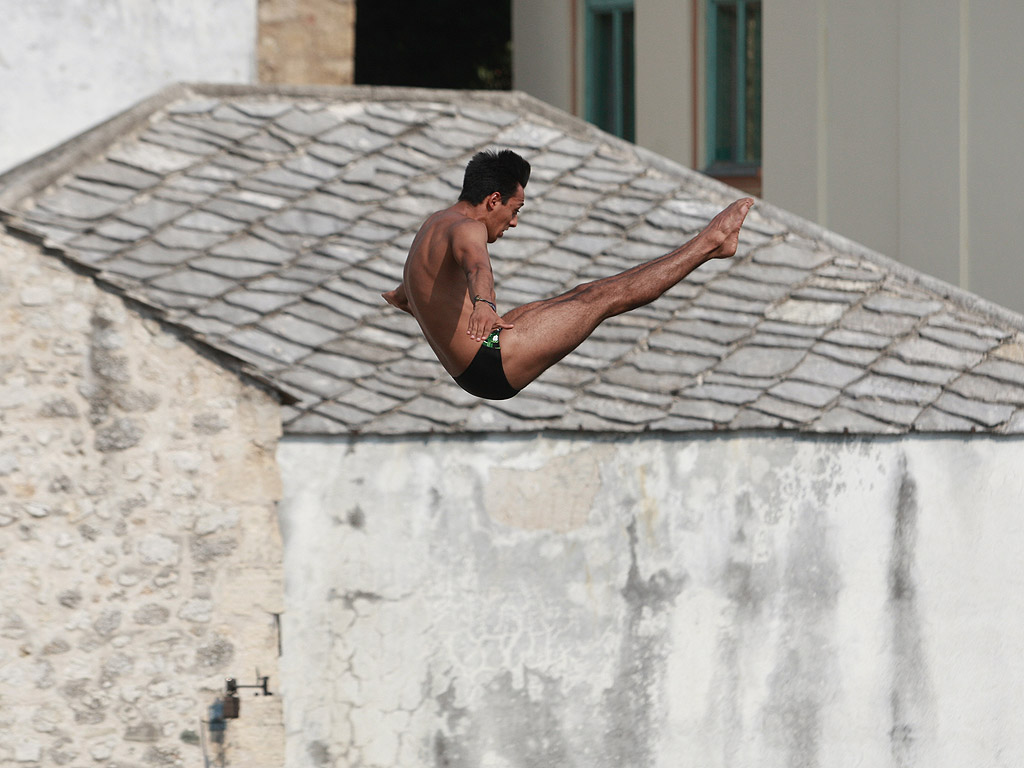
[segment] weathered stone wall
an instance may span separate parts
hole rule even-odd
[[[1024,764],[1024,736],[1018,717],[1024,681],[1024,618],[1018,608],[1024,583],[1019,554],[1024,550],[1024,439],[975,438],[840,439],[736,435],[703,437],[407,439],[283,440],[279,447],[288,611],[284,617],[282,668],[290,766],[501,768],[649,768],[890,766],[936,768]]]
[[[346,85],[354,82],[355,21],[356,5],[355,0],[259,0],[258,75],[260,83],[277,84],[317,84]]]
[[[277,615],[283,610],[276,510],[280,482],[274,456],[279,435],[279,408],[271,396],[201,355],[109,293],[28,243],[0,234],[0,761],[3,765],[202,765],[204,749],[213,761],[231,744],[244,761],[226,755],[226,765],[281,767],[283,743],[279,698],[242,702],[242,717],[212,736],[204,725],[228,675],[253,684],[256,667],[277,687]]]

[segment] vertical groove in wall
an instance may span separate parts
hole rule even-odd
[[[960,287],[966,290],[970,289],[969,258],[969,217],[968,194],[968,111],[969,89],[969,0],[960,0],[959,47],[959,92],[958,96],[959,124],[959,281]]]
[[[698,56],[699,44],[698,36],[699,22],[699,7],[701,0],[691,0],[690,28],[691,40],[691,92],[690,96],[691,106],[691,167],[696,169],[700,167],[699,133],[700,129],[699,118],[700,111],[698,94],[702,92],[698,78],[702,70]]]
[[[818,125],[817,138],[817,221],[823,227],[828,227],[828,79],[829,72],[828,57],[827,0],[818,0],[818,43],[820,63],[818,67],[817,98],[817,121]]]
[[[579,12],[577,6],[577,0],[570,0],[569,8],[570,18],[570,42],[571,46],[570,55],[570,108],[573,114],[577,116],[582,115],[579,93],[579,52],[580,48],[579,41],[580,28],[579,19]]]

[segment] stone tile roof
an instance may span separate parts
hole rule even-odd
[[[92,132],[0,178],[0,206],[8,229],[37,236],[48,246],[295,397],[283,410],[288,434],[387,434],[561,431],[603,432],[749,430],[879,434],[973,432],[1024,433],[1024,337],[1021,317],[915,272],[763,203],[748,218],[737,259],[707,264],[653,305],[606,322],[583,346],[511,401],[477,401],[457,388],[437,363],[411,318],[385,305],[378,293],[396,285],[413,235],[424,216],[456,199],[465,162],[478,149],[508,146],[524,154],[534,166],[521,225],[492,248],[500,308],[506,310],[656,256],[693,236],[735,193],[701,176],[606,135],[523,94],[486,94],[384,89],[263,89],[256,87],[176,86]]]

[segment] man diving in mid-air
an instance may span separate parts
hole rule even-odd
[[[400,286],[382,295],[391,304],[413,315],[442,365],[460,386],[475,397],[508,400],[583,342],[604,320],[652,302],[709,259],[732,257],[737,251],[740,228],[754,202],[750,197],[738,200],[716,215],[696,237],[669,253],[618,274],[580,285],[559,296],[529,303],[499,316],[488,247],[519,221],[530,173],[530,163],[509,149],[498,152],[478,152],[467,165],[461,195],[455,204],[428,217],[412,242]]]

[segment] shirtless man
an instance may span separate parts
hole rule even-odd
[[[508,400],[583,342],[603,320],[652,302],[707,260],[734,256],[737,249],[740,228],[754,201],[749,198],[738,200],[716,215],[702,232],[687,243],[665,255],[615,275],[584,284],[554,298],[532,302],[500,316],[497,311],[493,276],[487,248],[518,222],[530,173],[529,163],[511,150],[478,153],[468,164],[458,203],[429,217],[413,240],[399,287],[382,295],[390,304],[413,315],[442,365],[460,386],[475,397]]]

